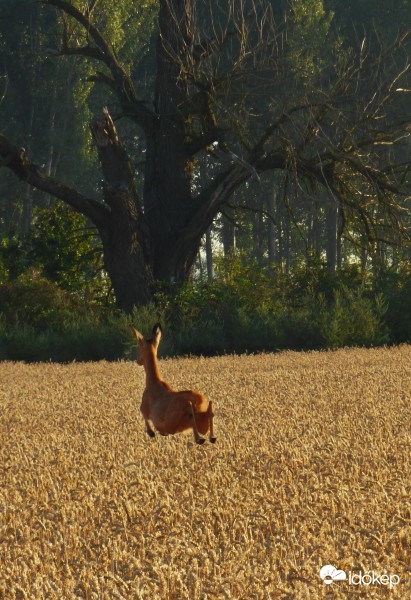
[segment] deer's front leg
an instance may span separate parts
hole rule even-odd
[[[155,433],[153,429],[152,429],[148,420],[147,419],[143,419],[145,420],[147,434],[152,438],[156,437],[155,436]]]
[[[149,404],[148,399],[146,396],[146,392],[144,392],[143,395],[142,402],[140,408],[141,413],[145,422],[147,434],[149,435],[149,437],[153,438],[155,437],[155,433],[150,424],[149,419],[150,414],[149,409]]]

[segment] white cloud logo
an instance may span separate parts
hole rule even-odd
[[[339,581],[347,579],[346,573],[342,570],[338,570],[332,565],[326,565],[321,568],[320,572],[320,576],[324,583],[329,584],[333,583],[333,581]]]

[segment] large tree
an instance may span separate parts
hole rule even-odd
[[[63,201],[86,216],[96,225],[103,244],[105,268],[112,282],[118,305],[126,311],[151,301],[158,280],[181,283],[189,277],[204,233],[238,187],[267,170],[284,169],[295,182],[313,190],[319,185],[326,189],[332,202],[339,204],[343,218],[355,213],[368,236],[388,238],[401,229],[401,208],[397,200],[403,191],[406,169],[404,154],[407,132],[401,110],[402,81],[408,70],[404,35],[392,48],[369,53],[365,41],[357,54],[330,40],[331,15],[324,12],[321,0],[274,3],[267,0],[223,0],[214,3],[203,0],[160,0],[154,47],[155,62],[153,74],[146,57],[127,66],[103,31],[104,23],[95,0],[86,4],[72,0],[43,0],[43,4],[56,8],[61,16],[61,45],[50,54],[81,57],[97,66],[90,80],[107,88],[107,107],[90,125],[103,176],[101,198],[89,197],[43,171],[26,151],[0,134],[0,164],[12,170],[23,181]],[[144,181],[141,197],[137,191],[134,161],[116,131],[127,121],[138,129]],[[198,178],[197,159],[205,153],[209,154],[209,176]],[[275,15],[273,5],[285,8]]]

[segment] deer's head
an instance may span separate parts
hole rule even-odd
[[[138,341],[138,345],[137,364],[143,366],[146,361],[148,356],[156,356],[158,347],[161,339],[162,334],[162,330],[161,326],[158,322],[152,329],[152,337],[148,339],[144,338],[142,334],[131,325],[131,329]]]

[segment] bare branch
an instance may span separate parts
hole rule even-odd
[[[86,15],[84,14],[74,6],[65,0],[41,0],[43,4],[55,6],[63,11],[68,15],[74,18],[79,24],[83,26],[101,52],[107,62],[114,58],[114,51],[110,45],[106,41],[100,32],[92,23],[90,19],[90,14]],[[65,41],[67,44],[67,37],[65,34]]]
[[[106,225],[110,214],[110,210],[108,206],[96,200],[84,196],[75,190],[43,172],[40,168],[29,159],[24,148],[19,148],[11,143],[6,137],[0,134],[0,166],[4,166],[12,170],[19,179],[28,183],[34,187],[47,193],[63,201],[87,217],[100,229]]]

